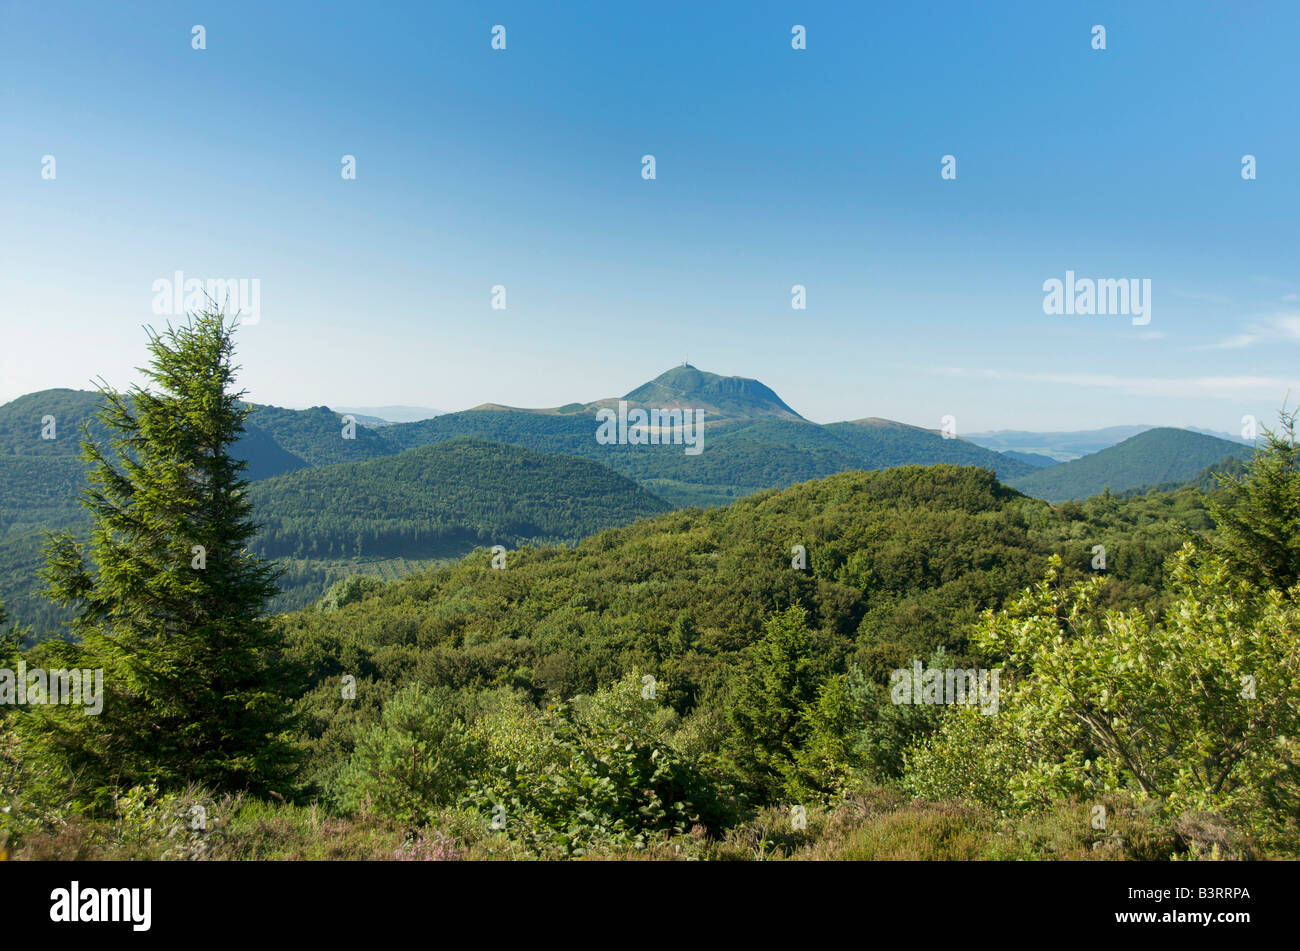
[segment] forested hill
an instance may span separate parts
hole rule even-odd
[[[345,436],[340,415],[323,406],[299,411],[255,404],[234,453],[247,462],[246,478],[255,480],[306,467],[375,458],[397,451],[375,431],[358,425]],[[0,465],[9,463],[5,471],[33,481],[57,481],[71,502],[76,486],[65,484],[63,467],[42,465],[48,459],[75,459],[80,451],[83,424],[89,424],[91,437],[102,444],[108,435],[95,418],[104,401],[98,392],[63,389],[55,389],[28,394],[0,406]],[[53,428],[47,430],[42,421],[53,418]]]
[[[262,528],[257,547],[266,555],[321,558],[364,556],[429,558],[463,553],[477,545],[517,545],[570,542],[609,527],[666,511],[671,507],[630,480],[588,460],[544,454],[514,446],[462,438],[377,459],[302,470],[256,482],[249,493]]]
[[[1111,604],[1150,604],[1161,581],[1161,564],[1190,531],[1209,527],[1199,492],[1130,500],[1100,499],[1061,511],[1004,487],[983,469],[942,465],[847,473],[747,498],[724,508],[674,511],[585,539],[575,548],[526,548],[510,554],[506,570],[492,570],[488,551],[480,550],[457,563],[394,583],[332,613],[313,609],[281,617],[299,651],[313,658],[320,677],[352,672],[386,686],[416,677],[453,687],[521,686],[541,698],[590,691],[629,670],[650,671],[673,684],[670,700],[684,707],[722,685],[771,614],[798,603],[807,607],[817,631],[815,657],[829,671],[851,658],[874,678],[946,645],[956,657],[967,656],[966,629],[979,614],[1039,579],[1051,552],[1063,554],[1069,578],[1089,574],[1093,545],[1106,545]],[[319,702],[334,712],[325,717],[348,717],[332,681],[322,684]],[[796,546],[804,546],[807,569],[795,568]]]
[[[1252,447],[1183,429],[1157,428],[1143,432],[1109,448],[1087,456],[1009,480],[1019,491],[1054,502],[1091,497],[1109,488],[1113,492],[1154,485],[1193,481],[1207,468],[1230,458],[1242,459],[1251,455]]]
[[[680,446],[601,445],[595,441],[595,414],[580,406],[572,413],[542,413],[505,409],[481,409],[448,414],[420,422],[390,426],[382,430],[386,439],[405,447],[424,445],[461,435],[506,442],[541,451],[583,456],[600,462],[634,479],[668,501],[681,505],[724,504],[757,491],[779,488],[853,469],[872,470],[898,465],[943,463],[988,466],[1005,479],[1034,471],[1034,466],[958,439],[944,439],[936,432],[882,420],[820,425],[799,419],[769,418],[724,421],[707,429],[702,454],[686,456]]]
[[[944,463],[987,466],[1005,480],[1033,472],[1035,465],[958,439],[944,439],[934,431],[890,421],[871,419],[822,426],[802,419],[771,390],[757,381],[706,373],[681,366],[628,393],[647,405],[705,407],[707,430],[702,454],[686,456],[681,446],[602,445],[596,442],[596,407],[610,402],[579,404],[543,411],[496,408],[469,410],[420,421],[370,428],[361,425],[345,428],[341,415],[323,405],[300,411],[255,404],[236,451],[248,462],[247,477],[253,481],[308,467],[374,459],[464,435],[548,453],[580,456],[606,465],[677,506],[725,504],[745,495],[854,469],[872,470],[898,465]],[[87,391],[51,390],[27,395],[0,407],[0,464],[16,483],[41,486],[40,495],[67,499],[59,520],[75,520],[76,468],[46,461],[76,458],[82,422],[92,418],[102,397]],[[57,419],[57,440],[41,440],[41,419],[48,414]],[[11,520],[33,522],[17,503]],[[101,440],[105,434],[92,422],[92,435]],[[7,517],[0,512],[0,530]]]

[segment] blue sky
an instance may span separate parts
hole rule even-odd
[[[459,409],[487,401],[538,407],[619,395],[683,360],[711,371],[758,378],[815,421],[880,416],[932,427],[954,414],[960,433],[997,428],[1077,429],[1124,423],[1194,425],[1236,432],[1245,413],[1270,421],[1289,389],[1300,400],[1300,63],[1296,4],[1149,3],[725,4],[496,3],[323,5],[302,3],[72,4],[7,0],[0,11],[0,401],[49,386],[128,385],[143,357],[155,278],[255,277],[261,281],[261,319],[238,332],[243,384],[255,401],[288,406],[410,404]],[[1152,319],[1044,315],[1042,282],[1070,270],[1082,277],[1151,279]],[[791,310],[791,285],[807,286],[807,310]],[[792,25],[807,27],[807,50],[791,50]],[[942,155],[957,157],[957,179],[940,179]],[[1258,179],[1242,180],[1242,155],[1256,155]],[[641,179],[641,155],[655,155],[657,180]],[[506,26],[507,50],[490,49],[493,25]],[[1094,23],[1106,26],[1107,50],[1090,48]],[[356,155],[357,179],[340,177],[342,155]],[[506,286],[507,309],[489,307],[494,284]],[[206,50],[191,49],[192,25],[206,27]],[[42,156],[55,156],[56,178],[42,179]]]

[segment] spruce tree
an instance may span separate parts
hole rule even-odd
[[[23,633],[17,626],[8,626],[9,618],[3,602],[0,600],[0,669],[12,669],[16,664],[20,656],[21,641]]]
[[[1243,477],[1219,476],[1224,491],[1221,498],[1210,498],[1209,508],[1217,523],[1220,549],[1238,574],[1252,582],[1285,590],[1300,581],[1300,452],[1296,445],[1297,412],[1284,409],[1279,413],[1281,424],[1278,430],[1265,430],[1263,442],[1248,463]]]
[[[250,410],[232,387],[237,369],[232,363],[234,326],[220,311],[209,309],[160,334],[149,329],[150,366],[140,369],[148,383],[121,394],[101,384],[105,404],[98,417],[109,438],[100,446],[83,427],[82,455],[90,485],[81,498],[94,520],[87,548],[66,533],[49,537],[44,574],[50,598],[76,610],[71,632],[81,640],[80,665],[104,670],[104,708],[100,716],[63,715],[54,707],[45,719],[48,746],[93,794],[148,781],[173,788],[192,781],[220,789],[272,790],[285,787],[295,761],[288,742],[290,718],[276,632],[264,614],[280,572],[247,550],[257,530],[246,495],[245,463],[232,454]]]
[[[806,610],[797,604],[767,618],[763,637],[751,647],[751,662],[737,679],[726,713],[731,732],[729,739],[729,759],[741,777],[771,800],[780,795],[795,767],[795,759],[809,732],[805,711],[816,698],[817,685]]]

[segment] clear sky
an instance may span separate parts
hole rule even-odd
[[[261,319],[238,332],[243,384],[254,401],[289,406],[411,404],[459,410],[486,401],[540,407],[620,395],[685,359],[704,370],[759,378],[814,421],[880,416],[932,427],[954,414],[960,433],[996,428],[1077,429],[1124,423],[1191,425],[1237,432],[1243,413],[1270,420],[1289,389],[1300,400],[1300,5],[1293,3],[541,3],[70,3],[6,0],[0,7],[0,401],[50,386],[85,388],[96,375],[125,387],[143,356],[156,278],[258,278]],[[1152,320],[1043,314],[1044,280],[1078,277],[1150,279]],[[807,310],[791,309],[793,284],[807,286]],[[955,155],[957,179],[941,179],[941,156]],[[791,49],[793,25],[806,26],[807,50]],[[657,179],[643,180],[641,156],[655,155]],[[1244,154],[1256,156],[1257,180],[1242,180]],[[192,25],[206,27],[206,50],[192,50]],[[356,180],[340,176],[343,155],[356,156]],[[490,48],[495,24],[506,26],[506,50]],[[490,308],[495,284],[506,286],[506,310]],[[1093,25],[1106,26],[1106,50],[1092,49]],[[43,156],[55,156],[55,179],[42,178]]]

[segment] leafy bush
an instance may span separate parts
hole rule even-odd
[[[318,607],[323,611],[335,611],[346,605],[363,600],[368,596],[384,587],[383,581],[372,576],[357,574],[340,580],[332,584],[318,603]]]
[[[580,856],[595,848],[643,848],[656,839],[687,833],[693,828],[719,829],[731,816],[727,790],[674,749],[666,728],[676,718],[655,700],[642,696],[642,679],[634,672],[595,695],[557,704],[539,714],[520,704],[485,717],[477,726],[487,753],[488,769],[473,796],[489,821],[539,854]]]
[[[914,792],[934,798],[967,797],[1003,808],[1022,808],[1066,797],[1093,798],[1124,789],[1175,814],[1191,811],[1225,814],[1268,842],[1293,839],[1300,802],[1295,738],[1300,725],[1300,664],[1295,645],[1300,606],[1279,590],[1263,591],[1232,577],[1227,564],[1186,546],[1172,566],[1172,605],[1161,623],[1141,613],[1103,612],[1096,608],[1097,580],[1060,587],[1056,561],[1044,581],[1004,612],[988,614],[973,636],[984,649],[1006,657],[1012,676],[1004,676],[999,715],[986,718],[968,708],[951,711],[936,737],[916,747],[908,757],[906,783]]]

